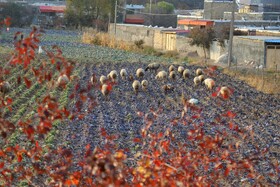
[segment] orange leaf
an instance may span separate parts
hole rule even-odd
[[[31,139],[32,138],[35,131],[33,127],[30,125],[29,125],[26,130],[26,134],[27,134],[29,139]]]
[[[65,187],[66,186],[71,186],[72,185],[72,181],[68,179],[64,182]]]
[[[77,186],[79,184],[79,180],[77,179],[72,179],[72,184]]]
[[[4,19],[4,23],[8,28],[11,24],[11,18],[10,17],[6,17],[8,18]]]
[[[226,178],[229,174],[231,170],[232,169],[228,166],[225,170],[224,176],[225,174]]]
[[[87,149],[85,150],[89,150],[91,146],[89,145],[91,144],[87,144],[85,148]]]
[[[162,163],[160,160],[155,160],[154,163],[156,166],[160,167]]]
[[[24,76],[24,80],[26,85],[28,89],[31,87],[31,81],[29,80],[25,77]]]
[[[6,156],[5,155],[5,154],[1,149],[0,151],[0,157]]]
[[[22,155],[23,154],[19,153],[18,152],[17,157],[18,162],[21,162],[23,158],[22,159]]]
[[[212,97],[217,97],[218,92],[217,94],[217,92],[213,92],[212,95]]]
[[[137,143],[141,143],[142,142],[140,138],[135,138],[134,137],[133,142]]]
[[[21,84],[21,77],[19,75],[17,78],[17,84]]]
[[[0,168],[1,170],[4,166],[4,162],[1,162],[0,164]]]
[[[12,104],[12,100],[13,102],[12,98],[7,98],[7,103],[8,105]]]
[[[228,111],[226,115],[230,118],[235,118],[236,114],[230,111]]]
[[[229,124],[229,127],[231,130],[234,129],[234,125],[231,121]]]

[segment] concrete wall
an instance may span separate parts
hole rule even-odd
[[[256,64],[260,65],[264,65],[264,61],[265,57],[264,54],[265,46],[263,41],[259,40],[244,38],[236,36],[234,36],[233,41],[233,54],[237,59],[238,64],[243,65],[247,64],[246,63],[254,61]]]
[[[151,28],[146,26],[140,25],[118,24],[116,26],[116,38],[123,41],[132,42],[137,41],[142,39],[145,45],[153,47],[158,50],[166,51],[168,49],[174,49],[180,53],[187,54],[196,52],[199,56],[204,57],[204,52],[203,48],[195,46],[191,46],[190,43],[191,39],[187,37],[181,36],[174,34],[169,33],[171,32],[165,32],[160,28]],[[218,42],[213,42],[212,46],[211,46],[210,50],[206,50],[206,56],[211,59],[216,60],[223,54],[227,51],[226,47],[222,48]],[[114,36],[114,24],[110,24],[109,34]],[[170,37],[174,37],[175,41],[171,40],[170,41]]]
[[[223,19],[224,15],[224,12],[228,12],[232,10],[232,2],[209,2],[205,1],[204,6],[204,19]],[[237,5],[236,7],[236,12],[237,10]]]
[[[154,46],[154,38],[155,32],[159,30],[160,29],[150,28],[143,25],[137,25],[121,24],[117,24],[116,27],[116,38],[117,40],[121,40],[129,42],[133,42],[135,41],[142,40],[144,41],[144,45],[153,46]],[[109,33],[110,35],[114,35],[115,33],[114,24],[110,24]]]
[[[203,48],[195,46],[196,45],[192,46],[190,45],[191,39],[186,37],[181,36],[177,36],[176,44],[176,48],[179,53],[186,53],[186,54],[195,52],[196,51],[199,56],[204,57],[204,53]],[[208,59],[210,56],[210,52],[208,51],[210,50],[206,51],[206,55]]]
[[[210,55],[210,59],[216,60],[222,55],[228,52],[228,43],[226,42],[225,41],[224,46],[220,46],[222,45],[217,41],[213,41],[212,46],[211,44],[209,53]]]
[[[241,13],[235,12],[235,20],[241,20],[245,19],[246,20],[263,20],[263,18],[264,14],[260,12],[252,13]],[[232,13],[230,12],[224,12],[224,17],[222,17],[226,20],[231,20]]]

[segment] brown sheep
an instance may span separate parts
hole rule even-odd
[[[11,84],[10,86],[9,82],[5,81],[1,82],[0,83],[0,93],[1,91],[4,95],[8,93],[11,89]]]
[[[172,80],[175,80],[176,76],[175,71],[171,71],[169,74],[169,78]]]
[[[175,71],[175,69],[174,65],[170,65],[169,68],[169,72]]]
[[[201,68],[198,68],[196,71],[196,75],[198,76],[203,74],[203,72]]]

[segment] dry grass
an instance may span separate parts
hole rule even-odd
[[[268,94],[280,94],[280,72],[272,71],[264,71],[252,69],[238,69],[230,68],[232,69],[224,68],[223,73],[233,76],[239,79],[244,81],[251,86],[257,89],[258,90]]]
[[[1,47],[0,45],[0,52],[1,62],[3,59],[4,62],[8,60],[10,59],[8,58],[10,58],[13,51],[12,50],[12,49],[5,47]]]
[[[82,38],[82,42],[89,44],[101,45],[102,46],[113,48],[115,48],[123,50],[130,51],[136,50],[136,46],[127,42],[117,40],[112,36],[106,33],[98,32],[94,30],[88,30],[84,32]]]
[[[267,94],[272,94],[280,98],[280,72],[275,71],[271,71],[263,70],[265,71],[248,68],[237,68],[239,69],[234,68],[228,69],[226,64],[217,64],[212,60],[207,59],[207,63],[205,65],[204,58],[200,57],[193,57],[189,62],[192,64],[204,66],[207,65],[216,65],[220,67],[224,73],[228,75],[244,81],[249,85],[253,87],[257,90]]]

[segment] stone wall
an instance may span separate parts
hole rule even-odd
[[[192,46],[190,45],[191,39],[186,37],[178,36],[177,37],[176,44],[176,48],[179,53],[186,53],[186,54],[190,53],[197,52],[198,56],[204,57],[204,53],[203,48],[195,46]],[[207,53],[206,54],[207,58],[210,58],[210,54],[209,50],[205,52]]]
[[[233,54],[237,59],[238,64],[243,65],[244,65],[249,62],[254,62],[259,65],[264,65],[264,59],[265,59],[264,55],[265,45],[264,47],[264,42],[260,40],[246,38],[240,37],[234,37],[233,42]]]
[[[142,25],[138,25],[120,24],[116,24],[116,36],[115,33],[115,31],[114,24],[110,24],[109,34],[113,36],[114,34],[117,40],[121,40],[129,42],[134,42],[139,40],[143,40],[144,41],[144,45],[150,46],[154,46],[154,35],[156,30],[158,30],[159,29],[152,28]]]
[[[163,28],[156,28],[139,25],[117,24],[116,35],[116,39],[130,42],[134,42],[139,40],[143,40],[145,45],[150,46],[158,50],[164,51],[168,48],[175,48],[177,52],[184,54],[198,54],[198,56],[204,57],[204,52],[203,48],[195,46],[191,46],[190,43],[191,39],[187,37],[176,35],[174,33],[176,39],[175,46],[167,47],[167,42],[166,44],[167,33],[163,32]],[[206,57],[214,60],[217,60],[219,56],[223,54],[227,51],[227,47],[224,48],[220,46],[218,42],[213,42],[212,46],[211,46],[210,50],[206,50]],[[110,24],[109,34],[114,35],[114,24]]]

